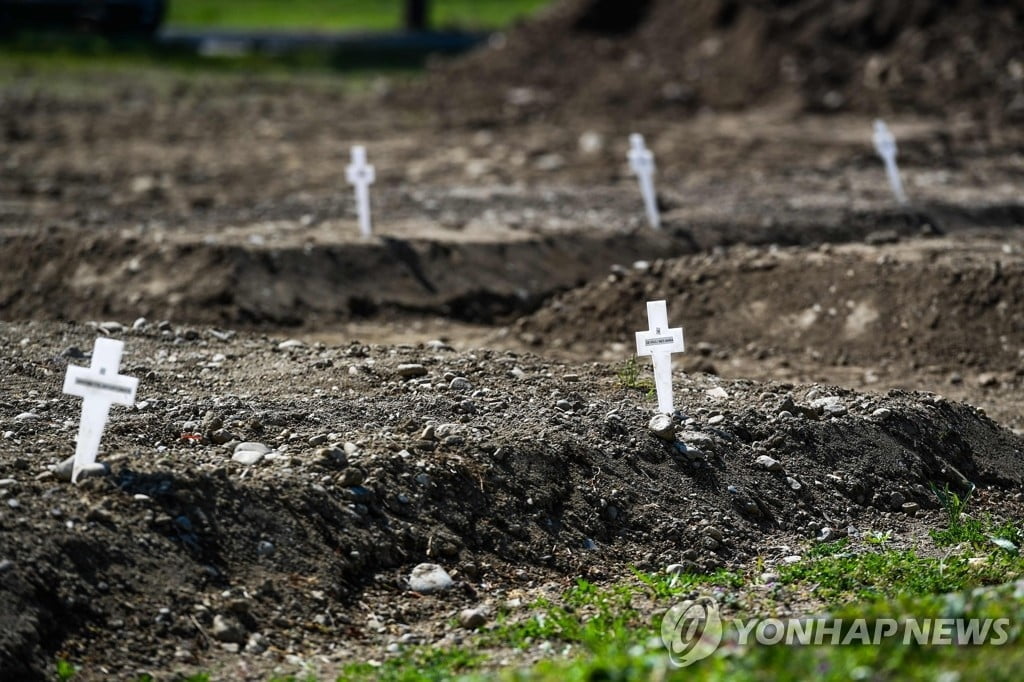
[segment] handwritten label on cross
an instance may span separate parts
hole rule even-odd
[[[351,162],[346,169],[346,175],[348,183],[354,185],[355,189],[360,230],[363,237],[371,237],[372,230],[369,186],[375,182],[375,167],[367,163],[366,148],[358,145],[351,148]]]
[[[893,193],[898,203],[905,206],[908,202],[904,189],[896,160],[897,148],[894,136],[884,121],[877,118],[874,122],[874,129],[873,140],[876,151],[884,161],[889,182]]]
[[[63,389],[64,393],[83,398],[83,404],[72,475],[72,482],[76,482],[80,472],[96,461],[102,434],[112,404],[134,405],[138,379],[120,375],[118,371],[124,346],[123,342],[106,338],[96,340],[90,367],[68,365]]]
[[[649,322],[649,330],[636,333],[637,352],[639,356],[651,355],[654,369],[659,412],[666,414],[672,414],[674,410],[672,380],[672,353],[685,352],[685,346],[682,328],[669,328],[666,302],[662,300],[646,303]]]
[[[628,155],[631,170],[638,178],[649,224],[654,229],[660,229],[660,217],[654,185],[655,164],[653,154],[650,150],[646,148],[643,136],[639,134],[631,134],[630,139],[631,148]]]

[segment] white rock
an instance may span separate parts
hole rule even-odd
[[[236,446],[233,453],[232,460],[248,466],[256,464],[267,456],[272,451],[269,447],[262,443],[254,442],[243,442]]]
[[[423,593],[430,593],[444,591],[452,587],[453,581],[449,574],[440,566],[436,564],[424,563],[416,566],[412,571],[408,580],[409,586],[412,591]]]
[[[783,465],[777,460],[767,455],[762,455],[756,458],[756,464],[771,472],[779,472],[783,471]]]
[[[290,339],[285,341],[278,344],[278,349],[285,350],[295,348],[300,348],[304,346],[303,342],[295,339]]]
[[[669,441],[675,441],[675,426],[670,416],[665,414],[658,414],[651,418],[648,427],[650,431],[660,438]]]
[[[714,399],[726,399],[730,396],[723,388],[719,387],[715,387],[706,391],[708,396]]]

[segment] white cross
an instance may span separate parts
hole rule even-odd
[[[877,118],[874,122],[874,131],[873,140],[876,151],[883,160],[885,164],[889,182],[893,193],[898,203],[905,205],[909,202],[904,191],[896,160],[897,150],[895,139],[885,122]]]
[[[124,346],[123,342],[101,337],[95,344],[90,368],[69,364],[62,392],[84,398],[71,482],[77,482],[78,475],[85,468],[95,463],[103,430],[112,404],[134,405],[138,379],[120,375],[118,371]]]
[[[367,163],[365,147],[358,145],[351,148],[351,157],[352,163],[346,167],[346,175],[348,183],[355,186],[359,222],[361,234],[364,238],[371,236],[372,230],[369,191],[369,186],[375,182],[375,168]]]
[[[672,414],[674,410],[673,399],[671,353],[686,352],[682,328],[669,328],[666,301],[647,302],[647,310],[650,330],[636,333],[637,352],[639,356],[651,355],[654,368],[655,380],[660,413]]]
[[[639,134],[631,134],[630,139],[631,148],[628,155],[631,170],[638,178],[649,224],[654,229],[660,229],[660,218],[654,186],[655,163],[653,153],[646,148],[643,136]]]

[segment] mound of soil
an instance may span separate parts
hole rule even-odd
[[[854,364],[878,367],[890,363],[920,367],[934,365],[954,369],[971,368],[1011,373],[1024,371],[1024,260],[1000,243],[955,244],[945,240],[926,240],[881,247],[862,245],[824,246],[819,249],[740,249],[643,264],[638,268],[616,270],[612,275],[565,294],[518,323],[516,329],[537,346],[594,352],[630,344],[634,331],[647,328],[644,301],[666,298],[672,319],[686,328],[693,343],[717,350],[720,358],[739,351],[762,359],[777,356],[824,366]]]
[[[1016,511],[1024,441],[968,406],[925,394],[866,395],[831,387],[720,381],[708,375],[677,378],[676,439],[662,441],[646,428],[654,404],[640,392],[624,387],[608,365],[558,365],[527,355],[491,352],[457,353],[440,344],[390,347],[305,345],[249,335],[197,334],[167,326],[119,332],[128,343],[123,372],[142,378],[137,407],[113,411],[101,454],[112,473],[71,487],[46,469],[71,453],[79,406],[59,393],[67,359],[90,347],[97,331],[83,325],[0,324],[0,375],[5,376],[0,423],[0,669],[13,680],[42,677],[58,655],[83,666],[83,680],[202,670],[227,678],[301,669],[311,659],[326,667],[383,656],[394,642],[451,644],[460,637],[451,616],[465,606],[496,603],[511,593],[578,576],[609,581],[627,575],[630,564],[653,572],[675,562],[702,571],[763,557],[770,567],[812,538],[885,530],[912,534],[943,523],[930,485],[991,487],[978,498]],[[456,579],[454,589],[434,595],[412,594],[405,580],[414,566],[424,561],[439,563]],[[262,442],[274,450],[255,465],[238,463],[230,454],[241,440]]]
[[[647,0],[625,3],[608,0],[577,0],[564,3],[467,58],[442,66],[430,88],[416,92],[456,120],[551,115],[671,116],[705,107],[732,109],[770,102],[793,101],[807,110],[852,110],[877,114],[921,112],[946,114],[962,108],[994,119],[1024,115],[1024,1],[996,2],[988,0],[916,0],[912,2],[807,0]]]

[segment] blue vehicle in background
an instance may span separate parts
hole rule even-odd
[[[25,30],[58,29],[93,32],[111,35],[125,34],[152,35],[161,26],[166,10],[167,0],[0,0],[0,33],[12,33]]]

